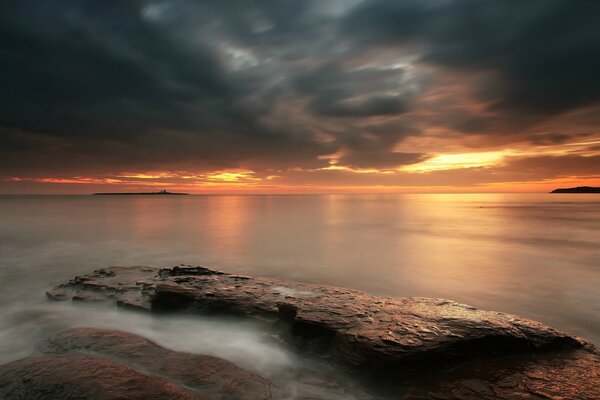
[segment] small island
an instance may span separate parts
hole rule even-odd
[[[166,190],[161,190],[163,191],[155,192],[107,192],[95,193],[92,195],[188,195],[188,193],[179,193],[169,192]]]
[[[559,188],[552,191],[551,193],[600,193],[600,187],[580,186],[581,187],[567,188]]]

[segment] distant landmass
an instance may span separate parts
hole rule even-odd
[[[177,193],[169,192],[165,190],[157,192],[113,192],[95,193],[92,195],[188,195],[188,193]]]
[[[566,188],[559,188],[552,191],[551,193],[600,193],[600,187],[599,187],[580,186],[582,187]]]

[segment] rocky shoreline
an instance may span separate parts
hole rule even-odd
[[[397,386],[393,399],[598,399],[600,391],[600,355],[596,348],[584,340],[524,318],[476,308],[444,299],[380,297],[349,289],[235,275],[201,267],[181,266],[160,269],[141,266],[104,268],[76,278],[47,291],[47,297],[53,300],[91,302],[102,301],[137,310],[159,313],[192,313],[235,316],[254,320],[264,324],[264,329],[289,345],[338,365],[364,381],[389,383]],[[40,347],[40,355],[0,366],[0,396],[7,399],[34,398],[52,399],[64,398],[66,388],[87,398],[117,399],[119,388],[101,373],[89,381],[86,372],[98,362],[98,370],[132,376],[127,398],[270,399],[288,399],[290,394],[259,376],[218,358],[169,351],[146,339],[125,332],[88,328],[76,328],[59,333]],[[69,363],[81,371],[81,377],[58,373]],[[97,387],[107,389],[102,395],[91,393]],[[152,377],[152,386],[146,383]]]

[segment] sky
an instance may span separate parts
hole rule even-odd
[[[97,191],[152,191],[164,189],[196,193],[465,192],[544,192],[554,188],[585,185],[600,186],[600,1],[546,0],[234,0],[207,1],[177,0],[123,1],[91,0],[23,0],[0,2],[0,193],[89,193]]]

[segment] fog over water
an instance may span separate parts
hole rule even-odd
[[[600,195],[544,194],[414,195],[239,196],[101,197],[89,196],[0,196],[0,363],[29,355],[43,336],[69,326],[98,326],[119,328],[143,335],[175,350],[216,355],[290,386],[300,394],[315,393],[326,398],[352,398],[335,387],[314,379],[315,370],[323,377],[336,372],[296,354],[266,337],[258,327],[246,322],[203,317],[157,317],[124,311],[104,305],[91,306],[47,301],[43,292],[53,285],[102,266],[121,265],[171,266],[182,263],[201,264],[230,272],[348,287],[380,295],[441,297],[534,319],[600,343]],[[356,398],[367,398],[359,391]]]

